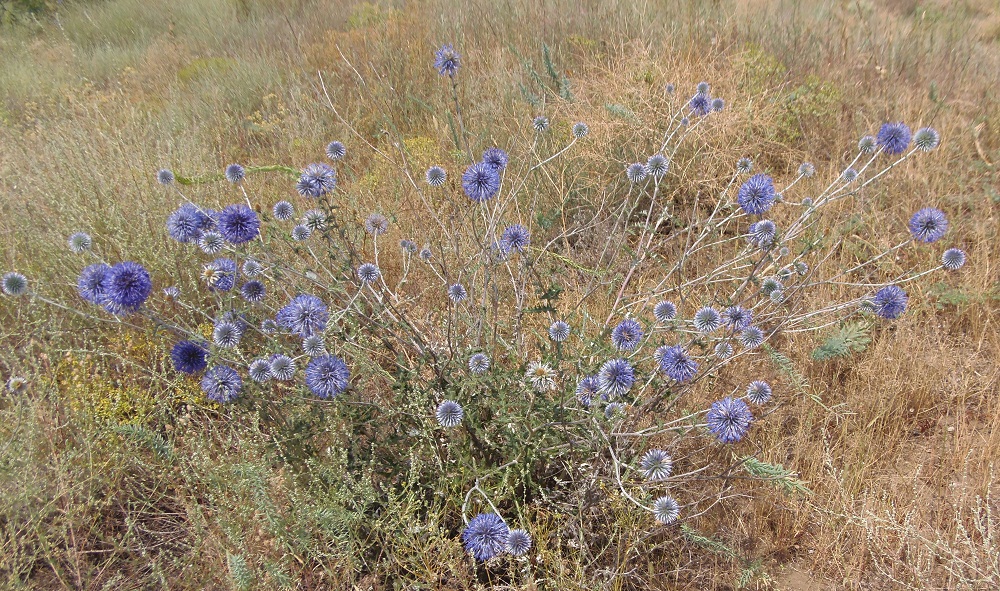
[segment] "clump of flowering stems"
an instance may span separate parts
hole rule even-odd
[[[510,530],[502,513],[513,511],[511,470],[532,458],[564,457],[590,466],[631,504],[650,513],[650,528],[693,519],[728,498],[743,461],[732,449],[763,423],[768,409],[789,396],[765,382],[769,352],[780,345],[780,335],[820,330],[859,313],[895,319],[907,309],[906,285],[934,271],[960,269],[966,254],[952,248],[934,268],[881,277],[879,262],[906,248],[930,248],[948,230],[944,214],[931,207],[900,223],[899,243],[848,268],[828,268],[838,242],[811,239],[832,227],[834,204],[856,198],[913,156],[938,146],[938,133],[926,128],[913,135],[901,123],[862,141],[850,165],[816,186],[816,167],[807,163],[787,179],[758,170],[747,157],[734,163],[722,192],[685,203],[674,198],[688,167],[671,165],[685,142],[709,142],[722,102],[704,82],[687,95],[668,93],[672,113],[653,147],[636,152],[575,216],[559,226],[539,222],[561,198],[552,187],[552,176],[585,164],[574,150],[596,134],[583,122],[562,121],[569,133],[558,134],[559,112],[546,113],[543,135],[537,114],[499,145],[476,146],[463,118],[458,89],[464,64],[452,45],[438,50],[434,67],[445,80],[444,92],[458,123],[450,149],[467,158],[416,170],[400,136],[377,144],[354,128],[320,80],[324,101],[350,135],[325,147],[328,162],[302,163],[300,167],[231,165],[222,173],[188,177],[165,170],[154,173],[178,203],[166,230],[201,262],[201,306],[170,283],[151,290],[128,272],[117,289],[103,283],[104,268],[124,263],[104,260],[90,240],[76,236],[69,245],[94,268],[79,278],[83,307],[38,294],[27,278],[11,276],[5,294],[25,295],[89,317],[142,328],[149,321],[168,333],[177,369],[200,379],[207,397],[224,404],[273,397],[276,390],[324,405],[367,398],[379,408],[392,408],[393,376],[424,367],[416,387],[432,394],[419,427],[439,433],[450,446],[462,447],[477,478],[462,502],[466,547],[477,560],[528,552],[531,528]],[[397,187],[420,213],[416,221],[348,209],[349,179],[362,177],[351,158],[366,151],[396,172]],[[229,179],[234,198],[217,211],[204,205],[197,186]],[[288,191],[277,197],[255,189],[255,179],[269,171],[289,174]],[[508,401],[471,394],[494,379],[504,380]],[[733,384],[706,404],[694,396],[704,381]],[[479,420],[501,410],[525,431],[504,435],[504,426]],[[469,521],[474,491],[490,509]],[[738,369],[758,374],[750,384],[727,378]],[[213,255],[200,255],[198,243],[211,234]],[[831,303],[818,294],[830,288],[847,296]]]

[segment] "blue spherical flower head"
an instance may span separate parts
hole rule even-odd
[[[739,338],[743,346],[748,349],[753,349],[758,347],[764,343],[765,337],[764,331],[755,326],[749,326],[742,330]]]
[[[305,383],[312,393],[318,397],[324,399],[333,398],[346,390],[349,385],[350,373],[346,364],[338,357],[330,355],[313,358],[305,369]]]
[[[445,400],[437,407],[435,415],[437,421],[442,427],[451,428],[458,426],[461,422],[464,414],[462,407],[456,402],[449,400]]]
[[[896,123],[886,123],[882,125],[876,137],[877,143],[884,153],[892,155],[897,155],[902,153],[908,148],[911,138],[910,128],[901,122]]]
[[[174,182],[175,178],[174,174],[171,170],[167,169],[160,169],[157,173],[157,182],[164,185],[168,185]]]
[[[710,90],[710,84],[705,81],[703,81],[698,83],[696,87],[696,92],[703,94],[708,94]]]
[[[233,244],[241,244],[251,241],[259,235],[260,222],[256,213],[249,206],[242,204],[234,204],[226,207],[219,213],[218,224],[219,233],[229,242]]]
[[[749,173],[753,167],[753,163],[751,159],[746,157],[741,157],[737,162],[736,169],[738,173],[743,174]]]
[[[250,280],[243,284],[240,289],[241,296],[247,301],[251,303],[257,303],[263,300],[266,294],[266,287],[261,281],[255,280]]]
[[[648,481],[658,481],[667,479],[672,474],[673,464],[672,458],[668,452],[660,449],[652,449],[644,454],[639,463],[639,467]]]
[[[302,348],[305,354],[311,357],[318,357],[327,354],[325,343],[322,335],[315,334],[303,339]]]
[[[625,319],[613,329],[611,336],[612,341],[616,348],[622,351],[630,351],[635,349],[640,342],[644,334],[641,326],[635,319]]]
[[[626,169],[626,176],[631,183],[638,183],[646,179],[648,175],[648,171],[646,165],[642,163],[632,163]]]
[[[318,297],[307,294],[299,294],[290,303],[278,311],[275,319],[278,325],[304,338],[324,331],[329,317],[327,306]]]
[[[710,431],[723,443],[734,443],[739,441],[746,435],[753,420],[753,417],[747,404],[741,399],[735,399],[728,397],[713,403],[706,416],[706,420]]]
[[[491,147],[484,151],[481,161],[490,166],[498,172],[506,168],[509,161],[509,157],[505,151],[497,147]]]
[[[633,367],[627,360],[619,358],[610,360],[604,363],[597,374],[597,381],[601,393],[605,394],[610,398],[620,397],[626,393],[635,383],[635,372]]]
[[[886,319],[895,319],[902,315],[906,308],[908,297],[904,290],[894,284],[880,289],[872,300],[875,308],[875,313],[879,316]]]
[[[963,267],[966,261],[966,255],[964,251],[956,248],[950,248],[943,253],[941,261],[942,261],[942,267],[950,271],[955,271]]]
[[[227,180],[232,183],[236,184],[244,180],[246,175],[244,167],[239,164],[234,163],[227,166],[224,173]]]
[[[407,239],[401,239],[400,242],[400,247],[403,252],[407,254],[413,254],[417,252],[418,248],[416,243],[411,240]]]
[[[469,358],[468,365],[470,372],[475,375],[483,375],[489,370],[491,363],[489,357],[482,353],[476,353]]]
[[[114,314],[126,314],[136,312],[148,298],[152,290],[152,283],[149,273],[142,265],[130,261],[126,261],[112,266],[106,280],[106,291],[102,303],[106,310]]]
[[[710,306],[706,306],[698,310],[695,314],[693,320],[694,327],[700,332],[705,333],[709,333],[714,331],[721,327],[722,323],[722,317],[717,310]]]
[[[258,277],[264,273],[264,268],[259,262],[253,259],[246,259],[242,266],[242,272],[245,277]]]
[[[810,178],[815,175],[815,167],[812,163],[808,162],[803,162],[800,166],[798,170],[799,175],[806,178]]]
[[[482,203],[494,197],[499,190],[500,186],[500,177],[497,170],[489,164],[482,162],[478,162],[467,168],[463,175],[462,180],[463,188],[467,196],[473,201],[477,203]]]
[[[930,151],[936,148],[940,142],[940,134],[934,129],[927,126],[916,131],[913,136],[913,142],[915,147],[924,152]]]
[[[936,241],[943,237],[947,230],[948,226],[947,218],[941,210],[933,208],[923,208],[915,213],[911,218],[908,225],[911,234],[915,240],[926,243],[931,243]]]
[[[273,207],[272,212],[275,219],[279,221],[288,221],[294,217],[294,207],[290,202],[282,200],[276,203]]]
[[[491,513],[482,513],[475,516],[468,524],[462,533],[461,538],[466,549],[477,561],[486,561],[503,552],[506,548],[509,532],[509,528],[498,515]]]
[[[92,246],[92,240],[90,236],[83,232],[75,232],[68,239],[68,244],[71,251],[75,254],[82,254],[82,253],[90,250]]]
[[[760,173],[752,176],[742,184],[737,193],[737,202],[746,213],[754,215],[761,215],[771,208],[775,200],[775,191],[772,176]]]
[[[325,152],[328,158],[335,161],[343,159],[346,155],[346,148],[342,142],[338,141],[332,141],[326,146]]]
[[[231,349],[238,346],[243,333],[240,327],[235,323],[228,321],[222,321],[216,323],[213,330],[213,342],[219,347],[225,349]]]
[[[270,363],[267,359],[259,358],[251,362],[248,368],[248,374],[252,380],[258,383],[264,383],[268,381],[273,377],[271,373]]]
[[[548,330],[549,335],[552,340],[556,342],[562,342],[568,339],[571,331],[570,326],[565,322],[560,320],[552,323]]]
[[[222,235],[214,231],[206,231],[198,240],[198,247],[206,254],[213,255],[222,251],[225,246],[225,240]]]
[[[697,374],[698,368],[698,364],[690,355],[682,345],[668,346],[664,345],[657,350],[660,368],[668,377],[680,383],[684,383],[690,381]]]
[[[578,122],[573,125],[572,130],[572,134],[575,139],[581,139],[589,134],[589,127],[586,123],[582,122]]]
[[[752,311],[739,306],[732,306],[725,309],[722,314],[723,321],[727,327],[734,329],[742,330],[751,324],[753,316]]]
[[[514,224],[506,227],[501,237],[501,245],[506,251],[515,250],[519,252],[524,252],[530,244],[530,233],[522,224]]]
[[[533,119],[532,126],[536,132],[540,133],[544,133],[549,127],[549,119],[543,116],[538,116]]]
[[[237,269],[236,264],[233,260],[226,258],[218,258],[204,267],[203,276],[207,279],[210,290],[228,291],[234,287],[235,283]]]
[[[307,197],[318,198],[334,190],[337,182],[336,173],[334,169],[328,165],[323,163],[312,163],[305,167],[296,185],[296,189],[300,195]]]
[[[185,340],[179,342],[174,345],[171,351],[170,356],[174,366],[177,371],[188,374],[194,374],[204,370],[207,366],[207,357],[208,351],[201,345],[189,340]]]
[[[215,366],[204,375],[201,382],[201,387],[209,399],[221,403],[227,403],[236,399],[242,386],[242,380],[236,371],[227,366]]]
[[[874,136],[866,135],[861,138],[858,143],[858,148],[861,154],[873,154],[878,147],[878,140]]]
[[[357,272],[359,280],[364,284],[372,283],[380,277],[380,270],[377,265],[370,263],[364,263],[359,266]]]
[[[300,224],[294,227],[291,233],[293,240],[298,241],[303,241],[309,238],[312,232],[312,231],[308,226]]]
[[[852,183],[857,179],[859,174],[858,171],[853,168],[847,168],[841,175],[841,179],[847,183]]]
[[[193,204],[185,203],[169,216],[166,223],[168,234],[173,239],[183,243],[196,242],[202,235],[205,230],[211,227],[214,223],[206,213]]]
[[[653,517],[660,523],[666,525],[673,523],[679,518],[680,506],[673,497],[666,495],[655,500],[653,504]]]
[[[376,236],[384,234],[388,231],[389,221],[384,215],[377,213],[371,213],[366,219],[364,224],[366,232],[373,236]]]
[[[516,557],[525,555],[530,549],[532,545],[532,540],[529,534],[524,529],[515,529],[509,531],[507,542],[506,549],[511,555]]]
[[[662,323],[666,323],[676,317],[677,308],[671,301],[660,301],[654,308],[654,316],[656,320]]]
[[[645,166],[646,170],[655,178],[658,179],[663,177],[669,169],[669,160],[661,154],[656,154],[649,157]]]
[[[590,407],[595,397],[599,395],[601,391],[599,380],[596,376],[586,376],[579,381],[575,391],[577,398],[584,407]]]
[[[623,404],[616,402],[611,402],[605,406],[604,411],[605,416],[608,420],[624,415],[625,411],[625,407]]]
[[[723,360],[727,359],[733,355],[733,348],[731,344],[724,341],[720,342],[715,346],[714,351],[716,358]]]
[[[454,77],[460,66],[460,56],[455,50],[451,44],[446,44],[435,52],[435,57],[434,66],[438,71],[440,75]]]
[[[746,395],[748,400],[755,404],[759,405],[764,404],[770,400],[772,395],[772,387],[765,381],[756,380],[751,382],[748,386]]]
[[[86,266],[82,271],[79,277],[77,285],[79,295],[85,300],[94,304],[102,305],[108,289],[108,285],[107,281],[111,270],[111,266],[101,263]]]
[[[26,277],[22,274],[15,272],[8,272],[1,277],[0,282],[0,290],[6,295],[14,297],[18,297],[27,293],[28,289],[28,282]]]
[[[698,92],[689,101],[688,106],[695,115],[702,116],[706,115],[711,112],[711,97],[706,93]]]
[[[462,284],[457,283],[448,287],[448,296],[451,301],[457,304],[466,299],[468,295],[467,291]]]
[[[293,378],[296,370],[296,365],[293,359],[285,355],[277,354],[270,357],[270,368],[272,376],[277,380],[282,381],[288,381]]]
[[[720,112],[724,110],[725,106],[725,101],[720,98],[714,98],[711,100],[710,107],[712,112]]]
[[[433,187],[438,187],[444,184],[447,178],[447,174],[444,168],[437,166],[431,166],[426,172],[426,182]]]

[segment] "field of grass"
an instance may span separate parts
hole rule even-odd
[[[698,172],[699,184],[672,197],[719,193],[735,160],[749,155],[757,168],[787,177],[806,159],[827,175],[848,165],[858,138],[890,120],[939,129],[942,147],[899,168],[891,178],[838,209],[836,263],[848,266],[898,242],[900,227],[921,206],[941,207],[950,217],[949,239],[970,256],[965,269],[911,284],[908,314],[865,332],[870,341],[846,356],[818,362],[809,355],[829,332],[784,336],[790,366],[773,372],[772,382],[786,394],[740,449],[795,473],[809,493],[760,484],[734,488],[733,497],[679,529],[655,530],[605,482],[592,484],[599,504],[583,495],[526,503],[536,548],[501,576],[473,565],[458,540],[461,477],[434,496],[407,487],[419,461],[401,454],[391,487],[376,470],[346,477],[346,466],[361,455],[375,464],[382,450],[361,449],[379,435],[336,428],[365,413],[364,406],[288,407],[277,427],[261,412],[229,409],[205,401],[197,383],[168,370],[169,343],[152,326],[133,331],[121,323],[88,319],[35,300],[0,298],[0,379],[23,375],[26,386],[0,394],[0,589],[907,589],[1000,589],[1000,492],[992,488],[1000,454],[1000,192],[1000,14],[992,0],[581,2],[359,2],[306,0],[82,0],[53,3],[32,14],[14,3],[0,20],[0,271],[21,271],[46,298],[72,302],[80,264],[65,246],[69,233],[86,230],[102,252],[148,265],[157,292],[167,285],[197,285],[201,259],[167,238],[163,221],[179,203],[154,177],[160,167],[188,177],[218,174],[227,164],[303,166],[318,159],[328,141],[341,138],[357,156],[345,174],[349,212],[385,211],[402,236],[430,237],[438,230],[369,146],[391,150],[398,136],[417,171],[437,162],[455,162],[450,90],[431,66],[435,48],[453,42],[464,57],[460,95],[477,151],[523,132],[541,108],[565,136],[572,121],[587,121],[592,132],[574,164],[595,170],[595,188],[657,142],[667,82],[683,92],[706,79],[728,106],[700,149],[677,157]],[[293,179],[277,171],[252,178],[264,209],[292,194]],[[575,173],[564,167],[541,195],[541,225],[559,223],[562,181]],[[931,251],[908,250],[883,263],[886,274],[937,261]],[[235,200],[228,182],[192,186],[200,201],[215,208]],[[547,71],[549,65],[568,80],[568,94]],[[645,269],[636,283],[652,282],[656,269]]]

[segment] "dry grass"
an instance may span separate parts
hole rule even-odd
[[[657,577],[612,579],[603,588],[635,588],[642,579],[662,588],[732,588],[741,569],[758,560],[774,580],[754,579],[759,588],[988,589],[1000,584],[997,496],[990,487],[1000,455],[1000,338],[997,330],[1000,191],[994,166],[1000,161],[1000,40],[990,2],[777,2],[676,2],[660,6],[626,3],[409,3],[397,7],[314,2],[108,0],[59,8],[59,19],[2,30],[0,41],[0,230],[3,264],[69,294],[65,236],[79,228],[92,233],[104,251],[150,262],[156,278],[191,277],[192,259],[163,238],[162,219],[175,205],[155,184],[152,172],[163,165],[190,175],[219,170],[228,162],[305,164],[327,140],[345,135],[321,101],[315,71],[321,70],[340,111],[371,139],[389,125],[409,139],[416,168],[451,158],[448,125],[434,114],[448,99],[426,62],[436,44],[454,40],[465,56],[467,118],[482,122],[480,145],[526,130],[533,112],[517,87],[531,84],[518,55],[540,67],[540,41],[548,44],[573,83],[575,102],[553,101],[545,109],[552,120],[590,122],[593,140],[579,158],[597,171],[595,186],[655,140],[646,122],[663,111],[662,85],[670,80],[683,88],[708,79],[730,109],[708,144],[678,156],[703,174],[706,195],[725,183],[723,164],[749,154],[760,167],[785,175],[805,158],[839,170],[856,138],[888,119],[935,125],[945,139],[940,150],[900,171],[891,183],[830,214],[845,222],[862,211],[867,223],[847,232],[835,264],[847,264],[899,240],[896,229],[915,208],[934,202],[955,223],[949,235],[971,258],[966,270],[912,293],[912,314],[874,333],[870,348],[846,360],[811,364],[812,338],[796,337],[785,346],[823,404],[789,394],[752,439],[759,458],[795,469],[814,494],[789,498],[757,487],[746,491],[759,499],[721,507],[695,524],[736,551],[736,561],[687,542],[688,568],[639,563],[625,541],[644,528],[611,502],[608,539],[622,541],[599,558],[604,571],[648,570]],[[251,472],[267,443],[217,419],[214,409],[178,402],[184,421],[169,423],[174,452],[195,458],[166,475],[158,458],[95,436],[97,425],[70,414],[65,383],[23,405],[4,400],[0,408],[12,421],[0,429],[0,447],[8,444],[0,489],[12,491],[3,507],[0,570],[26,565],[24,588],[223,588],[231,583],[233,540],[256,555],[262,573],[281,551],[275,545],[307,510],[293,496],[314,488],[288,484],[282,471]],[[438,588],[466,588],[471,576],[447,523],[426,523],[420,534],[403,535],[394,554],[352,556],[346,540],[316,556],[295,556],[297,588],[384,588],[385,581],[355,577],[366,560],[384,559],[391,571]],[[13,303],[0,299],[0,341],[12,354],[0,356],[0,375],[29,374],[41,385],[68,349],[99,351],[115,331]],[[416,197],[400,191],[372,154],[361,149],[353,171],[357,205],[393,213],[404,235],[428,234]],[[540,550],[562,589],[591,588],[571,539]],[[887,272],[931,263],[932,253],[910,250],[886,266]],[[198,195],[211,206],[230,200],[229,187],[208,184]],[[261,178],[257,194],[284,195],[287,178]],[[634,122],[610,114],[605,104],[622,104],[640,117]],[[557,196],[574,171],[562,169],[550,188]],[[361,87],[343,55],[365,76],[383,82]],[[536,527],[555,526],[565,516],[538,514]],[[647,267],[635,283],[646,286],[657,270]],[[699,189],[691,187],[672,197],[683,204]],[[277,573],[261,585],[281,586]],[[812,578],[782,575],[787,567]],[[774,370],[787,394],[792,385]]]

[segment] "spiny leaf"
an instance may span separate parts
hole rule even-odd
[[[870,342],[870,338],[868,334],[869,325],[863,322],[851,322],[843,325],[825,339],[823,343],[812,351],[811,358],[817,361],[823,361],[840,357],[846,357],[854,353],[864,351]]]

